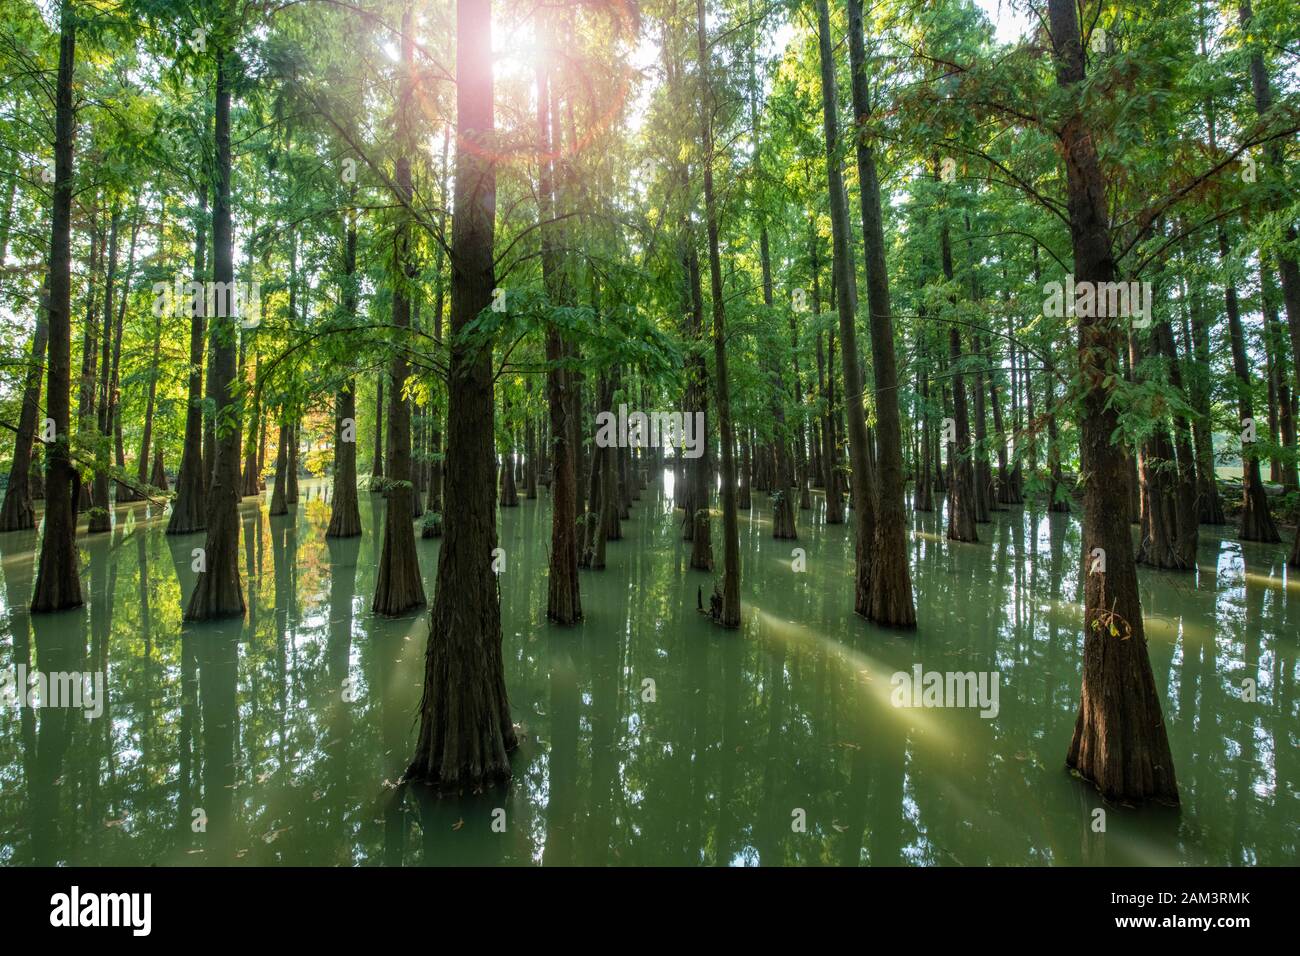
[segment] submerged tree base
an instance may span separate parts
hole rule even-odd
[[[423,783],[444,793],[482,790],[511,778],[509,754],[518,747],[518,735],[511,718],[502,662],[499,606],[474,601],[458,602],[439,600],[431,612],[418,745],[403,779]],[[485,608],[487,620],[463,620],[463,607]]]
[[[35,510],[29,487],[25,480],[21,487],[11,479],[4,498],[3,505],[0,509],[0,532],[7,532],[31,529],[35,527]]]
[[[1145,642],[1141,634],[1112,634],[1106,625],[1092,628],[1085,638],[1084,674],[1080,708],[1066,761],[1067,766],[1096,787],[1105,799],[1111,802],[1176,804],[1180,803],[1171,753]]]

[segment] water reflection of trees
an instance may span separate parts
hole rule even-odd
[[[88,722],[76,711],[24,708],[0,729],[0,861],[26,863],[475,863],[621,864],[1286,862],[1297,853],[1295,833],[1280,823],[1297,788],[1296,601],[1281,584],[1284,554],[1203,535],[1200,573],[1193,579],[1144,570],[1141,581],[1152,656],[1186,800],[1180,819],[1111,809],[1104,841],[1088,828],[1097,794],[1069,778],[1060,765],[1078,701],[1080,538],[1074,519],[1027,509],[998,513],[979,546],[945,541],[942,512],[915,517],[912,554],[921,632],[907,639],[880,631],[850,613],[849,527],[802,526],[807,572],[792,571],[788,546],[748,527],[744,627],[722,634],[695,610],[695,593],[712,578],[688,569],[674,518],[652,487],[636,505],[604,572],[583,572],[585,625],[553,629],[543,622],[548,508],[545,497],[504,514],[499,529],[508,564],[500,583],[512,709],[525,732],[509,789],[456,800],[394,790],[408,757],[427,627],[420,615],[397,621],[376,620],[356,599],[373,588],[373,538],[324,540],[324,507],[270,520],[250,503],[242,513],[249,613],[245,621],[181,626],[179,601],[192,581],[192,538],[165,538],[157,520],[121,520],[112,535],[83,541],[87,610],[28,618],[31,580],[21,534],[3,539],[4,667],[108,671],[107,718]],[[929,670],[998,670],[1002,712],[991,722],[972,711],[892,712],[878,694],[890,673],[919,661]],[[371,495],[361,506],[368,530],[382,519],[383,499]],[[437,540],[419,542],[429,590]],[[770,503],[756,494],[753,521],[767,520]],[[796,807],[807,813],[807,833],[790,829]],[[1241,682],[1254,679],[1259,699],[1243,700]],[[655,680],[655,702],[641,699],[645,678]],[[506,833],[490,828],[497,808],[505,812]],[[191,828],[195,809],[206,814],[206,831]]]

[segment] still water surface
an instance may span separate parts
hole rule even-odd
[[[323,538],[329,515],[322,482],[307,482],[295,514],[271,519],[253,498],[242,505],[246,620],[183,626],[180,613],[200,535],[166,538],[165,518],[140,505],[120,507],[112,534],[80,537],[87,608],[55,615],[28,615],[35,533],[0,534],[0,671],[103,671],[108,686],[103,715],[0,703],[0,863],[53,865],[660,864],[1294,864],[1300,839],[1300,714],[1296,691],[1300,579],[1285,568],[1285,548],[1236,542],[1229,529],[1202,529],[1198,574],[1140,572],[1150,651],[1170,731],[1183,803],[1181,812],[1107,808],[1104,833],[1094,831],[1101,799],[1062,768],[1078,704],[1080,530],[1076,519],[1018,507],[979,527],[980,545],[946,541],[942,513],[913,515],[912,559],[920,632],[909,638],[878,629],[852,614],[850,526],[824,526],[819,510],[800,513],[798,542],[772,541],[767,497],[742,517],[744,627],[724,633],[695,608],[711,576],[690,570],[667,485],[644,492],[602,572],[582,572],[583,626],[562,630],[545,622],[549,503],[545,497],[499,513],[506,682],[522,739],[509,788],[443,801],[395,787],[412,749],[428,618],[380,619],[369,613],[384,501],[362,497],[363,537],[342,542]],[[894,708],[890,676],[919,664],[924,671],[997,671],[998,715],[985,720],[975,708]],[[417,542],[426,591],[432,597],[438,541]],[[792,548],[805,549],[807,570],[795,572]]]

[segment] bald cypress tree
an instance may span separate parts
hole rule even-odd
[[[73,86],[76,43],[76,13],[72,0],[63,0],[59,8],[59,56],[55,90],[54,182],[48,281],[48,318],[49,328],[46,415],[53,424],[53,441],[47,444],[46,459],[44,525],[31,607],[32,613],[62,610],[82,605],[78,555],[75,540],[76,503],[74,496],[80,491],[70,453],[71,297],[71,213],[74,184],[74,146],[76,123]]]
[[[462,331],[490,305],[495,284],[493,257],[496,172],[492,153],[480,147],[494,135],[491,0],[457,0],[456,63],[457,143],[452,242],[452,288],[444,526],[426,656],[418,741],[406,777],[449,791],[480,788],[510,777],[509,753],[518,746],[504,679],[499,591],[491,553],[497,542],[495,518],[493,372],[491,343],[468,340]]]

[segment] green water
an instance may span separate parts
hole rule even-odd
[[[103,716],[0,704],[0,862],[8,864],[911,864],[1291,864],[1297,860],[1300,720],[1296,692],[1300,581],[1285,570],[1283,548],[1243,544],[1204,528],[1197,576],[1140,572],[1151,655],[1167,718],[1183,802],[1181,812],[1106,808],[1105,832],[1095,832],[1098,795],[1063,769],[1079,690],[1079,524],[1072,518],[1017,508],[980,527],[981,545],[946,542],[940,513],[914,517],[912,556],[920,630],[913,638],[880,631],[851,614],[849,526],[825,526],[801,511],[798,542],[773,542],[766,496],[741,518],[744,622],[740,632],[719,631],[695,607],[710,576],[688,570],[677,518],[660,488],[644,492],[602,572],[582,572],[583,626],[564,630],[545,623],[547,498],[500,512],[504,646],[510,701],[523,734],[510,787],[445,801],[394,788],[411,750],[427,626],[424,614],[388,621],[369,614],[383,501],[362,498],[363,538],[328,543],[322,485],[309,482],[294,516],[270,519],[249,500],[243,505],[246,621],[181,626],[181,600],[192,584],[191,553],[203,536],[164,537],[165,519],[139,505],[120,508],[113,534],[80,538],[87,608],[58,615],[28,616],[35,533],[0,535],[0,669],[103,670],[108,684]],[[918,663],[927,671],[998,671],[999,713],[986,720],[973,708],[894,708],[889,677]],[[426,592],[432,596],[438,541],[418,542]],[[806,549],[806,571],[793,571],[793,547]],[[1248,677],[1258,689],[1253,703],[1240,690]]]

